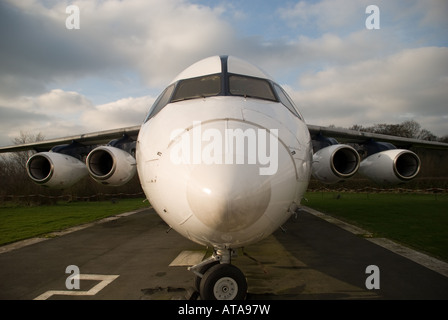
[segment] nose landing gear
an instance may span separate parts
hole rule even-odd
[[[202,300],[242,300],[246,297],[247,289],[247,281],[242,271],[230,263],[231,257],[233,250],[216,250],[213,256],[197,265],[188,269],[196,274],[195,284],[196,290],[198,290]]]

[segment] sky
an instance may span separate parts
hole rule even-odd
[[[383,123],[393,124],[413,120],[440,138],[448,133],[448,0],[325,0],[305,1],[205,0],[89,0],[77,1],[26,0],[0,0],[0,146],[9,145],[21,132],[33,135],[40,133],[47,139],[141,124],[149,108],[158,95],[175,76],[194,62],[213,55],[233,55],[259,66],[283,86],[296,103],[308,124],[349,128],[355,124],[366,126]],[[72,5],[79,9],[79,19],[68,9]],[[374,4],[379,10],[376,15],[365,8]],[[377,23],[378,29],[367,28],[366,22]],[[75,21],[79,21],[79,28],[73,28]]]

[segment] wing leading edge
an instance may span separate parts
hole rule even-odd
[[[76,142],[86,145],[93,145],[106,144],[111,140],[120,138],[125,135],[129,136],[131,139],[136,140],[140,129],[140,125],[134,126],[102,131],[70,136],[24,144],[0,147],[0,153],[15,152],[30,150],[41,151],[47,151],[56,146],[64,144],[69,144]],[[393,136],[359,131],[339,128],[326,127],[313,125],[308,125],[309,131],[313,139],[319,135],[336,138],[344,142],[351,143],[362,143],[370,140],[386,142],[408,148],[412,146],[437,149],[448,149],[448,144],[446,143]]]
[[[308,125],[308,128],[313,139],[318,135],[326,136],[336,138],[343,142],[352,143],[363,143],[371,140],[391,143],[398,147],[410,148],[411,147],[420,147],[436,149],[448,149],[448,144],[440,142],[422,140],[410,138],[365,132],[339,128],[327,127],[312,125]]]
[[[131,139],[136,140],[140,129],[140,125],[136,126],[122,128],[102,131],[59,138],[35,142],[10,146],[0,147],[0,153],[15,152],[30,150],[34,150],[39,152],[43,151],[47,151],[53,148],[53,147],[65,144],[69,144],[76,142],[85,145],[96,145],[105,144],[114,139],[122,138],[125,135],[130,137]]]

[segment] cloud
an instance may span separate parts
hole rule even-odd
[[[0,53],[0,67],[2,71],[0,78],[0,83],[5,84],[0,90],[1,95],[14,96],[36,94],[44,91],[50,83],[60,82],[62,80],[71,80],[87,74],[103,70],[112,65],[123,65],[123,61],[113,54],[106,54],[108,47],[100,44],[101,38],[95,39],[94,35],[85,35],[88,33],[81,30],[79,34],[71,33],[65,27],[65,9],[48,9],[35,2],[18,2],[17,5],[22,5],[22,8],[18,8],[11,4],[3,2],[0,5],[0,37],[2,41],[2,49]],[[8,89],[16,88],[12,91]]]
[[[89,110],[94,108],[93,104],[84,96],[76,92],[67,92],[59,89],[55,89],[37,96],[23,96],[18,98],[10,99],[4,97],[0,98],[0,138],[0,144],[5,145],[10,144],[12,139],[20,135],[20,131],[28,132],[32,134],[42,133],[47,138],[66,136],[78,133],[85,132],[86,128],[80,120],[81,114]]]
[[[322,125],[328,125],[332,124],[347,127],[355,124],[370,125],[376,123],[397,123],[411,118],[419,122],[423,127],[432,123],[435,117],[446,120],[448,116],[448,98],[446,91],[448,84],[448,48],[440,47],[407,49],[382,59],[373,59],[359,62],[344,66],[333,67],[316,73],[310,73],[301,77],[298,85],[299,89],[289,88],[292,97],[300,107],[307,122]],[[446,124],[439,122],[430,126],[433,133],[441,135],[446,134]]]
[[[334,32],[348,29],[353,30],[354,26],[354,21],[359,21],[361,26],[365,19],[365,15],[363,15],[366,6],[362,1],[342,0],[333,0],[329,1],[311,2],[300,1],[295,4],[278,10],[279,15],[283,19],[292,27],[296,28],[298,27],[308,29],[317,29],[317,31],[326,33],[330,31]]]
[[[183,69],[200,59],[217,54],[235,55],[259,65],[281,83],[286,84],[309,123],[350,125],[363,122],[385,122],[413,118],[438,135],[448,134],[442,123],[447,100],[442,88],[446,86],[446,37],[447,21],[442,13],[446,12],[447,4],[442,1],[377,1],[381,14],[381,30],[370,31],[365,28],[365,9],[370,1],[328,0],[308,2],[254,5],[255,1],[242,4],[236,1],[139,0],[19,1],[0,1],[0,36],[2,43],[0,54],[0,118],[11,121],[1,121],[0,144],[9,144],[9,139],[21,130],[44,133],[46,137],[50,137],[140,124],[156,95]],[[80,30],[69,30],[65,28],[66,8],[70,4],[80,7]],[[244,19],[251,25],[245,29]]]
[[[93,108],[93,104],[85,96],[73,91],[64,91],[60,89],[54,89],[37,96],[24,96],[13,99],[0,99],[0,104],[6,107],[13,108],[18,111],[27,112],[34,114],[40,114],[52,116],[64,116],[71,118],[72,116],[89,109]]]
[[[218,53],[229,37],[230,26],[218,18],[221,11],[192,4],[182,0],[164,1],[160,0],[144,1],[138,0],[120,1],[77,1],[69,3],[80,7],[80,30],[66,30],[65,21],[69,16],[65,11],[69,2],[49,2],[46,7],[43,3],[29,1],[4,3],[0,3],[0,37],[2,41],[2,49],[0,53],[1,83],[17,88],[17,84],[26,79],[25,85],[20,86],[20,92],[0,89],[0,94],[35,94],[42,91],[49,84],[94,75],[121,72],[126,69],[136,69],[147,84],[160,86],[170,81],[184,67],[200,57]]]
[[[139,97],[123,98],[128,93],[142,95],[143,89],[134,87],[138,85],[138,77],[155,95],[184,68],[204,56],[221,53],[231,37],[231,27],[219,17],[223,10],[196,5],[182,0],[81,1],[0,1],[0,36],[2,43],[0,54],[0,119],[13,118],[14,121],[5,122],[0,130],[1,144],[10,144],[10,138],[19,134],[20,130],[42,132],[48,137],[100,130],[104,128],[119,127],[141,123],[154,98],[148,95]],[[68,16],[65,10],[69,3],[80,7],[80,30],[68,30],[64,24]],[[95,86],[99,90],[114,90],[108,94],[104,92],[93,95],[104,101],[109,96],[118,100],[96,105],[79,91],[94,92]],[[116,90],[123,90],[120,98]]]
[[[70,115],[71,114],[75,114],[87,109],[93,108],[92,104],[88,99],[82,95],[76,92],[71,91],[67,92],[60,89],[55,89],[43,94],[34,99],[28,99],[35,109],[40,110],[44,110],[45,113],[49,113],[58,112]]]
[[[319,1],[301,1],[281,7],[277,11],[278,17],[288,25],[290,34],[294,32],[299,36],[305,36],[316,40],[326,34],[334,34],[344,39],[353,33],[358,33],[365,28],[366,19],[372,14],[364,12],[368,6],[374,4],[379,8],[380,29],[373,32],[382,36],[388,45],[399,46],[408,48],[418,46],[435,46],[448,44],[448,39],[445,34],[448,27],[448,21],[445,16],[448,11],[448,5],[447,1],[431,0],[414,0],[400,1],[378,0],[373,2],[369,0],[354,1],[350,0],[323,0]],[[381,48],[386,49],[387,45]]]
[[[142,96],[144,97],[132,98],[132,97],[123,99],[113,102],[97,106],[94,108],[83,113],[81,117],[82,123],[87,127],[92,128],[96,128],[96,130],[102,130],[111,129],[119,127],[134,126],[142,123],[150,107],[156,99],[150,96]]]
[[[61,137],[84,133],[137,125],[142,123],[155,98],[150,96],[136,97],[131,97],[95,106],[84,96],[75,92],[68,92],[56,89],[35,97],[23,97],[19,99],[0,101],[0,145],[10,144],[11,140],[20,135],[20,131],[28,132],[32,134],[42,133],[47,138]]]
[[[379,1],[383,24],[380,32],[370,32],[365,29],[365,8],[370,2],[345,0],[310,2],[299,1],[295,6],[287,5],[269,13],[281,19],[269,19],[286,23],[282,37],[266,42],[262,35],[265,26],[259,25],[260,35],[244,36],[244,32],[235,29],[228,17],[241,16],[240,6],[232,3],[213,3],[214,7],[196,4],[183,0],[164,0],[92,1],[81,0],[77,1],[47,1],[42,3],[34,1],[13,2],[0,4],[0,35],[3,41],[0,56],[0,94],[18,96],[22,93],[29,95],[38,94],[57,84],[66,84],[81,78],[100,77],[106,82],[118,74],[131,71],[136,73],[147,86],[160,89],[175,77],[177,73],[192,63],[207,56],[218,54],[233,54],[250,60],[262,66],[275,76],[312,68],[322,69],[335,64],[350,63],[375,56],[384,56],[403,48],[403,43],[398,37],[404,33],[399,27],[411,16],[416,25],[436,15],[441,6],[436,2],[426,7],[419,1],[411,1],[394,6],[387,1]],[[69,3],[80,7],[80,30],[67,30],[65,26],[65,8]],[[254,19],[251,12],[244,12],[249,18]],[[439,13],[437,23],[443,23]],[[416,18],[417,9],[423,13]]]

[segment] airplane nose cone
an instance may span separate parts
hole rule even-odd
[[[269,176],[259,174],[259,167],[255,165],[238,164],[236,165],[216,165],[199,165],[192,171],[187,187],[187,200],[194,215],[202,222],[209,227],[224,232],[239,231],[251,225],[255,222],[262,216],[269,204],[271,196],[271,188]]]

